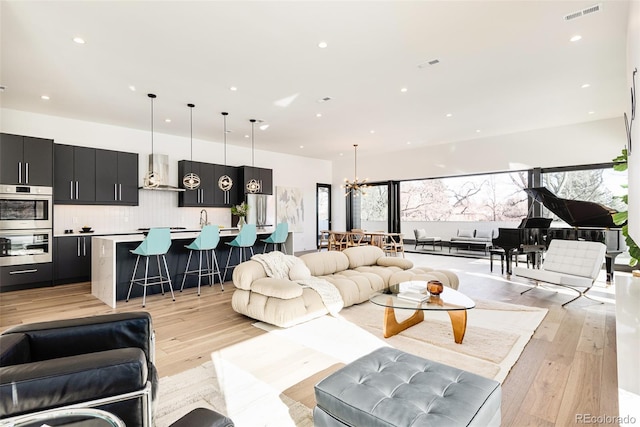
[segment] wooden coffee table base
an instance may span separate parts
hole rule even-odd
[[[383,330],[383,334],[385,338],[389,338],[410,327],[423,321],[424,319],[424,310],[416,310],[414,314],[402,322],[397,321],[394,308],[390,307],[385,307]],[[460,345],[462,342],[466,331],[467,317],[467,310],[452,310],[448,311],[453,329],[454,341]]]

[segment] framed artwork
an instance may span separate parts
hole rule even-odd
[[[296,232],[302,232],[304,223],[304,213],[303,194],[302,189],[294,187],[282,187],[276,186],[276,215],[277,223],[283,222],[287,222],[289,226],[289,230]]]

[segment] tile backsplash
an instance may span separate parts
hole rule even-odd
[[[54,235],[63,234],[65,229],[72,229],[75,233],[84,226],[90,226],[98,233],[109,233],[132,232],[140,228],[163,227],[185,227],[189,229],[199,229],[199,224],[201,208],[178,208],[178,192],[142,190],[139,193],[139,206],[94,206],[72,205],[54,205]],[[231,223],[231,214],[229,208],[205,208],[210,223],[229,227]]]

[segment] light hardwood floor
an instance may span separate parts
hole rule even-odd
[[[459,274],[461,281],[460,290],[472,297],[547,308],[548,313],[503,384],[502,412],[503,426],[564,426],[577,425],[576,414],[618,416],[618,403],[614,293],[613,288],[599,282],[593,293],[610,302],[601,304],[582,298],[564,308],[559,305],[570,299],[569,295],[536,289],[520,296],[525,286],[511,282],[496,269],[490,274],[488,260],[429,255],[406,254],[417,265],[452,269]],[[217,284],[213,289],[205,285],[199,298],[193,288],[176,294],[176,303],[168,296],[155,295],[148,298],[146,309],[152,314],[156,334],[157,364],[160,376],[171,375],[200,365],[209,359],[211,352],[264,333],[251,325],[252,320],[236,313],[231,309],[230,302],[234,287],[227,281],[224,293]],[[0,331],[17,324],[116,312],[141,310],[140,300],[118,303],[117,309],[111,309],[90,295],[90,283],[68,285],[4,293],[0,294]],[[309,390],[301,390],[300,401],[309,396]]]

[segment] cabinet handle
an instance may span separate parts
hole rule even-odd
[[[22,162],[19,162],[19,179],[18,181],[21,185],[22,181]]]
[[[86,256],[86,237],[83,237],[83,256],[87,257]]]
[[[82,238],[78,237],[77,240],[77,256],[80,257],[80,239]]]
[[[114,200],[117,200],[117,185],[118,184],[114,183]]]
[[[70,181],[70,199],[72,200],[74,199],[73,194],[73,181]]]
[[[29,163],[27,162],[25,162],[25,183],[29,184]]]
[[[28,270],[18,270],[9,272],[10,275],[18,274],[33,273],[37,272],[39,270],[35,269],[30,269]]]
[[[76,181],[76,200],[79,199],[79,183],[80,182]]]
[[[119,191],[119,195],[118,200],[121,201],[122,199],[122,185],[120,184],[118,184]]]

